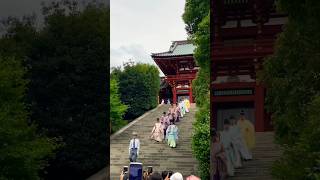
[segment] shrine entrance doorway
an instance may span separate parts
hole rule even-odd
[[[231,116],[238,120],[240,116],[240,112],[243,111],[244,113],[245,118],[249,120],[255,125],[255,115],[254,102],[229,102],[225,103],[221,103],[217,104],[217,110],[216,114],[217,124],[217,130],[219,131],[223,130],[223,126],[225,118],[226,119],[230,119]]]

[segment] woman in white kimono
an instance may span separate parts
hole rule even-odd
[[[246,145],[242,136],[241,130],[239,126],[237,124],[237,120],[232,116],[231,115],[230,120],[232,125],[231,127],[233,139],[234,146],[235,146],[237,150],[239,155],[240,155],[243,160],[247,161],[252,159],[252,155],[249,151]],[[238,160],[238,157],[237,158]]]
[[[180,114],[182,118],[185,114],[185,110],[183,104],[183,102],[181,101],[179,102]]]
[[[162,99],[161,104],[162,106],[164,103],[164,99]]]
[[[150,138],[158,142],[162,142],[164,138],[163,127],[163,126],[160,122],[159,118],[157,118],[156,122],[152,130]]]
[[[225,151],[227,162],[227,172],[228,176],[234,176],[234,161],[235,163],[234,151],[232,143],[232,139],[231,135],[232,135],[230,131],[230,123],[228,119],[225,119],[224,122],[224,129],[221,133],[220,131],[220,138],[221,142],[223,145]]]
[[[233,149],[234,151],[233,150],[234,163],[233,161],[234,168],[238,168],[242,167],[241,157],[239,148],[241,148],[237,145],[238,143],[238,133],[241,133],[239,129],[235,126],[234,118],[230,117],[230,125],[229,129],[231,136]]]
[[[178,128],[175,124],[173,120],[172,122],[171,120],[170,125],[167,129],[166,134],[166,139],[168,144],[171,148],[175,148],[177,143],[178,137]]]

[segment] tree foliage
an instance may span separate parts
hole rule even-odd
[[[151,109],[156,107],[158,104],[158,97],[160,86],[160,81],[159,72],[156,66],[147,64],[139,63],[135,65],[129,65],[125,66],[123,72],[116,71],[117,75],[113,74],[110,76],[114,76],[118,79],[119,85],[119,89],[121,100],[124,104],[128,105],[128,109],[125,115],[125,119],[130,120],[135,118],[141,115],[145,112]]]
[[[318,12],[320,11],[320,2],[315,0],[301,1],[295,1],[279,0],[278,5],[279,9],[288,13],[288,21],[285,26],[283,33],[278,37],[275,54],[265,60],[264,69],[260,74],[260,78],[267,86],[267,98],[266,103],[268,111],[273,113],[272,118],[274,122],[277,142],[284,147],[284,151],[282,157],[274,166],[273,171],[274,176],[279,179],[315,179],[319,178],[319,162],[320,158],[319,154],[320,150],[319,141],[320,137],[319,130],[320,126],[319,121],[320,63],[319,64],[320,57],[319,53],[320,45],[320,16]]]
[[[35,124],[28,124],[30,121],[25,102],[25,94],[28,81],[23,78],[26,72],[21,63],[21,62],[13,58],[5,58],[0,56],[0,134],[0,179],[6,180],[7,179],[19,179],[34,180],[39,179],[39,171],[43,169],[47,164],[47,159],[53,155],[53,150],[57,147],[54,139],[50,139],[36,133],[36,128]]]
[[[186,3],[183,18],[186,24],[186,29],[189,33],[189,37],[192,41],[196,48],[194,52],[194,56],[198,66],[200,67],[196,78],[193,82],[193,92],[195,93],[196,99],[195,100],[199,109],[196,115],[196,120],[194,124],[194,132],[192,141],[192,145],[193,153],[199,162],[199,168],[201,179],[209,179],[210,159],[210,94],[209,96],[210,83],[210,18],[209,20],[210,14],[209,15],[210,7],[210,0],[187,0]]]
[[[102,4],[90,3],[82,7],[73,1],[56,1],[43,8],[44,24],[41,29],[37,29],[32,23],[20,22],[16,20],[9,24],[8,32],[1,41],[0,52],[4,52],[18,57],[22,57],[24,66],[29,69],[27,76],[30,80],[28,92],[28,103],[30,104],[31,118],[38,125],[42,132],[51,137],[56,137],[62,140],[63,147],[58,150],[55,157],[49,161],[50,166],[43,172],[45,179],[83,179],[95,173],[104,167],[108,158],[108,145],[106,134],[108,132],[106,111],[108,103],[106,74],[108,70],[109,38],[109,9]]]
[[[126,123],[127,122],[123,120],[123,117],[127,109],[127,106],[122,103],[120,99],[118,84],[117,80],[115,78],[111,78],[110,81],[110,119],[112,130],[111,128],[111,133],[115,132],[125,125]]]

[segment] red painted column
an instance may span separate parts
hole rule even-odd
[[[256,85],[255,90],[255,128],[256,132],[263,132],[265,130],[264,126],[265,122],[264,115],[264,90],[263,86],[259,85]]]
[[[192,81],[189,81],[189,85],[190,83],[189,88],[190,86],[189,91],[189,99],[190,103],[193,103],[193,99],[192,90]]]
[[[173,103],[177,103],[177,99],[176,90],[175,84],[172,89],[173,95]]]

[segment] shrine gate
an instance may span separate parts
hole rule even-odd
[[[211,71],[211,126],[221,130],[223,126],[223,120],[233,116],[238,118],[240,111],[244,111],[247,119],[253,122],[257,132],[272,130],[272,125],[270,119],[270,115],[266,113],[264,105],[266,91],[264,85],[258,82],[256,78],[258,71],[262,69],[263,62],[267,56],[274,52],[274,46],[277,36],[282,30],[283,25],[287,20],[286,15],[276,12],[275,4],[274,0],[216,0],[211,2]]]
[[[158,66],[162,71],[165,75],[162,81],[159,100],[169,98],[171,102],[175,103],[179,101],[181,98],[185,98],[189,99],[192,104],[194,101],[194,97],[192,91],[192,80],[195,79],[197,71],[198,71],[199,67],[197,67],[195,61],[193,57],[193,52],[195,48],[190,41],[185,40],[181,41],[173,41],[169,51],[160,53],[152,53],[151,57],[152,57]],[[171,95],[168,97],[169,93],[167,91],[168,87],[171,91]]]

